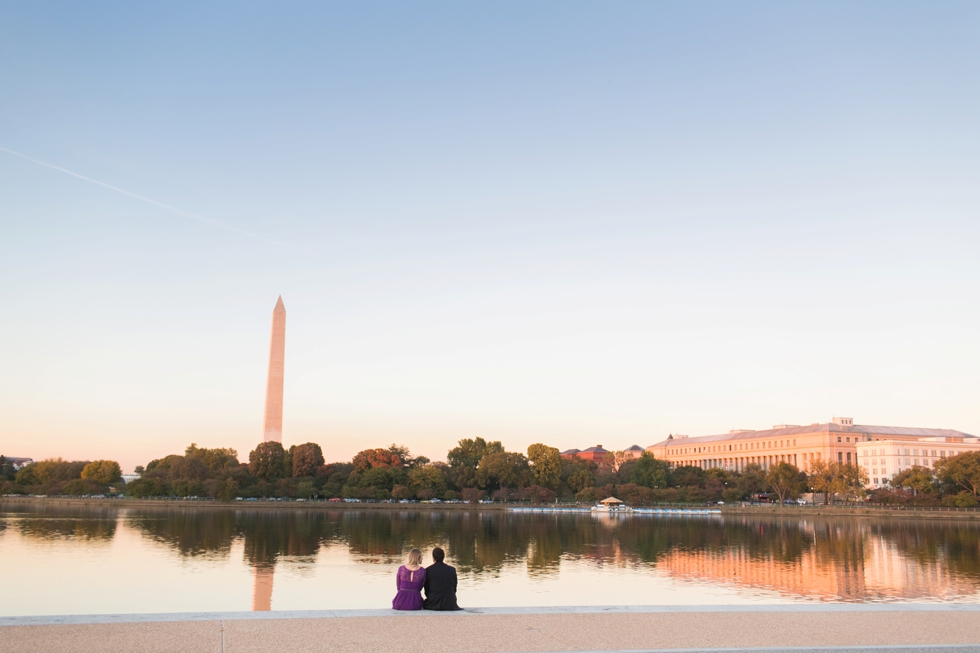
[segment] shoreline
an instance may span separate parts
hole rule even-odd
[[[504,512],[513,507],[531,507],[526,504],[432,504],[416,503],[404,504],[382,503],[332,503],[325,501],[244,501],[224,502],[213,500],[91,498],[53,497],[20,497],[0,496],[0,505],[47,505],[65,507],[196,509],[217,510],[298,510],[341,511],[374,510],[387,511]],[[786,506],[772,505],[734,506],[717,506],[722,516],[759,516],[789,518],[824,517],[828,518],[841,517],[852,518],[856,517],[961,521],[980,521],[980,509],[935,508],[840,506]]]

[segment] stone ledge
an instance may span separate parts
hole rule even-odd
[[[669,614],[762,613],[785,614],[843,612],[860,613],[917,612],[980,612],[980,604],[952,603],[898,603],[876,604],[842,603],[802,603],[796,604],[734,605],[567,606],[529,607],[494,607],[468,608],[455,612],[417,611],[398,611],[390,609],[354,609],[332,610],[240,612],[144,613],[94,615],[51,615],[0,617],[0,626],[27,626],[172,622],[301,619],[327,619],[373,617],[408,618],[453,618],[482,615],[543,615],[640,614]]]

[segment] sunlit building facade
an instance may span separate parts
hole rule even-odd
[[[858,445],[864,443],[871,449],[885,448],[882,442],[913,442],[926,438],[942,438],[954,440],[976,447],[980,440],[972,435],[949,429],[855,425],[852,418],[836,417],[831,422],[823,424],[816,423],[808,426],[778,425],[768,430],[753,430],[735,429],[726,434],[691,437],[670,435],[666,440],[647,447],[646,451],[676,467],[690,465],[705,469],[719,468],[731,471],[741,471],[750,465],[760,465],[764,470],[784,461],[808,472],[813,463],[820,460],[845,464],[858,464]]]
[[[859,464],[868,475],[870,487],[880,487],[888,483],[896,474],[915,466],[933,468],[936,463],[945,458],[972,451],[980,451],[980,439],[964,436],[939,436],[908,439],[882,439],[869,442],[859,442],[856,448]]]

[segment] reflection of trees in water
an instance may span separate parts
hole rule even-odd
[[[236,531],[244,540],[245,558],[251,566],[273,566],[280,557],[314,557],[321,545],[337,537],[338,531],[337,515],[320,511],[241,511],[236,514]]]
[[[109,509],[74,507],[57,507],[42,504],[38,506],[30,506],[26,509],[10,510],[19,516],[11,521],[22,537],[46,540],[63,539],[69,540],[76,539],[92,543],[101,542],[108,542],[115,536],[117,515],[116,511]]]
[[[975,579],[980,579],[980,525],[966,522],[926,522],[910,520],[900,521],[870,522],[867,527],[875,536],[893,544],[900,553],[922,565],[941,563],[952,573]]]
[[[252,566],[273,566],[280,557],[313,557],[322,543],[336,537],[338,532],[337,513],[329,514],[319,511],[295,511],[175,508],[148,509],[142,508],[129,511],[128,524],[142,532],[144,536],[169,545],[180,554],[186,556],[227,556],[235,539],[243,539],[245,560]]]
[[[127,524],[141,531],[143,535],[158,542],[168,545],[182,555],[194,557],[198,556],[223,558],[227,556],[236,533],[235,514],[229,510],[215,510],[195,508],[163,508],[159,509],[137,509],[127,512]]]

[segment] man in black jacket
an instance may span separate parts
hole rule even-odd
[[[422,609],[445,611],[458,610],[462,609],[457,605],[456,593],[457,585],[457,576],[455,568],[444,563],[445,553],[443,549],[437,547],[433,549],[432,556],[434,563],[426,569],[426,576],[424,584],[425,596]]]

